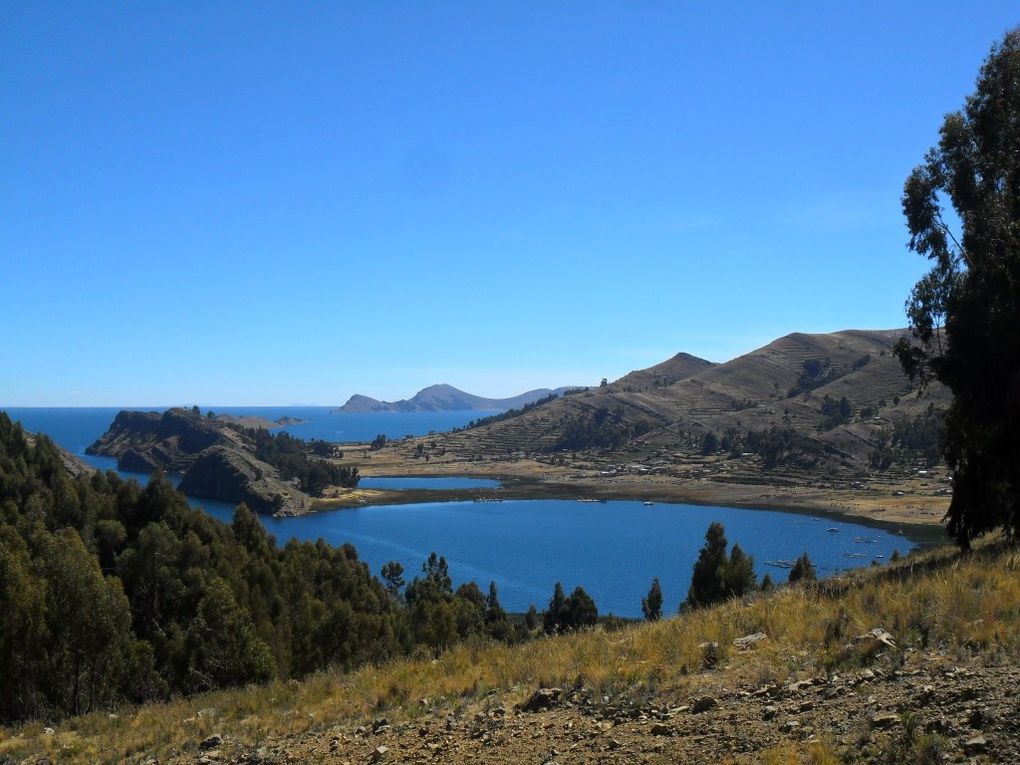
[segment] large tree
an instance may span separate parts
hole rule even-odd
[[[949,531],[964,548],[978,534],[1000,527],[1012,534],[1020,532],[1020,31],[1018,27],[993,47],[962,110],[947,115],[940,130],[940,139],[906,180],[902,204],[910,233],[909,248],[931,260],[932,268],[914,287],[906,306],[915,343],[901,342],[897,351],[907,372],[924,380],[934,378],[948,385],[954,397],[946,418],[944,455],[954,475],[953,496],[947,515]]]

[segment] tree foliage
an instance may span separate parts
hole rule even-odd
[[[419,646],[441,648],[473,635],[514,641],[527,632],[511,630],[493,586],[487,597],[471,582],[454,591],[445,559],[433,554],[401,599],[403,571],[398,563],[384,566],[386,584],[373,577],[353,546],[291,541],[281,547],[246,506],[238,506],[231,524],[225,524],[196,509],[158,472],[145,488],[112,472],[69,476],[57,447],[44,436],[29,437],[0,411],[0,722],[83,713],[125,702],[140,702],[269,679],[297,677],[330,666],[349,668],[407,653]]]
[[[980,71],[974,91],[961,110],[945,116],[939,141],[907,178],[902,203],[910,234],[909,248],[931,261],[931,270],[915,285],[906,305],[914,342],[901,341],[896,351],[907,372],[924,380],[934,378],[948,386],[954,396],[945,421],[944,457],[954,474],[953,496],[947,515],[949,531],[964,548],[975,535],[1000,527],[1015,534],[1020,530],[1020,27],[994,46]]]
[[[656,621],[662,618],[662,614],[663,596],[659,579],[656,576],[653,581],[648,594],[642,601],[641,605],[644,618],[648,621]]]
[[[692,578],[685,605],[691,608],[703,607],[734,597],[740,597],[756,588],[757,582],[753,567],[753,557],[747,555],[736,543],[727,557],[728,543],[723,525],[714,521],[706,531],[705,542],[693,567]]]
[[[816,581],[817,577],[816,569],[805,551],[795,562],[789,573],[788,582],[793,583],[801,581],[809,582]]]

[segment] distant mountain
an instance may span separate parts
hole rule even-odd
[[[332,413],[399,412],[505,410],[516,409],[552,395],[561,396],[565,391],[575,389],[569,386],[555,389],[535,389],[510,398],[497,399],[481,397],[465,392],[447,384],[437,384],[422,389],[411,398],[394,402],[380,401],[370,397],[358,394],[352,396],[344,405],[337,409]]]

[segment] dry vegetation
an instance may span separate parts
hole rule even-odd
[[[519,702],[539,686],[586,687],[599,697],[683,700],[720,685],[751,688],[799,677],[851,672],[874,661],[873,648],[852,643],[852,637],[879,625],[892,633],[901,648],[896,660],[902,665],[932,650],[954,661],[1009,662],[1020,653],[1020,556],[1015,547],[993,540],[966,557],[948,548],[911,556],[887,567],[862,571],[807,587],[783,587],[774,593],[616,632],[597,631],[544,639],[516,647],[484,642],[459,646],[434,659],[427,655],[345,674],[323,672],[306,680],[220,692],[185,700],[70,719],[48,732],[43,721],[0,732],[0,762],[42,754],[63,762],[117,762],[196,755],[198,743],[214,731],[240,746],[309,735],[385,712],[396,721],[416,720],[440,710],[445,714],[486,704]],[[792,741],[757,753],[757,762],[836,762],[825,743]],[[755,651],[741,652],[731,648],[733,639],[759,630],[770,637]],[[719,643],[718,665],[705,669],[705,641]]]

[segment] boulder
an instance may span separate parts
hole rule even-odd
[[[853,638],[854,642],[861,643],[872,641],[893,649],[898,648],[892,635],[879,626],[867,632]]]
[[[223,744],[223,737],[219,734],[213,734],[204,739],[199,745],[200,749],[207,750],[215,748]]]
[[[733,640],[733,645],[739,650],[750,650],[756,648],[762,642],[768,639],[767,633],[761,632],[757,632]]]
[[[692,713],[702,713],[710,710],[718,706],[718,702],[717,699],[711,696],[704,696],[695,700],[691,708]]]
[[[530,698],[521,705],[521,710],[525,712],[538,712],[546,710],[558,705],[562,698],[562,688],[541,688],[535,691]]]

